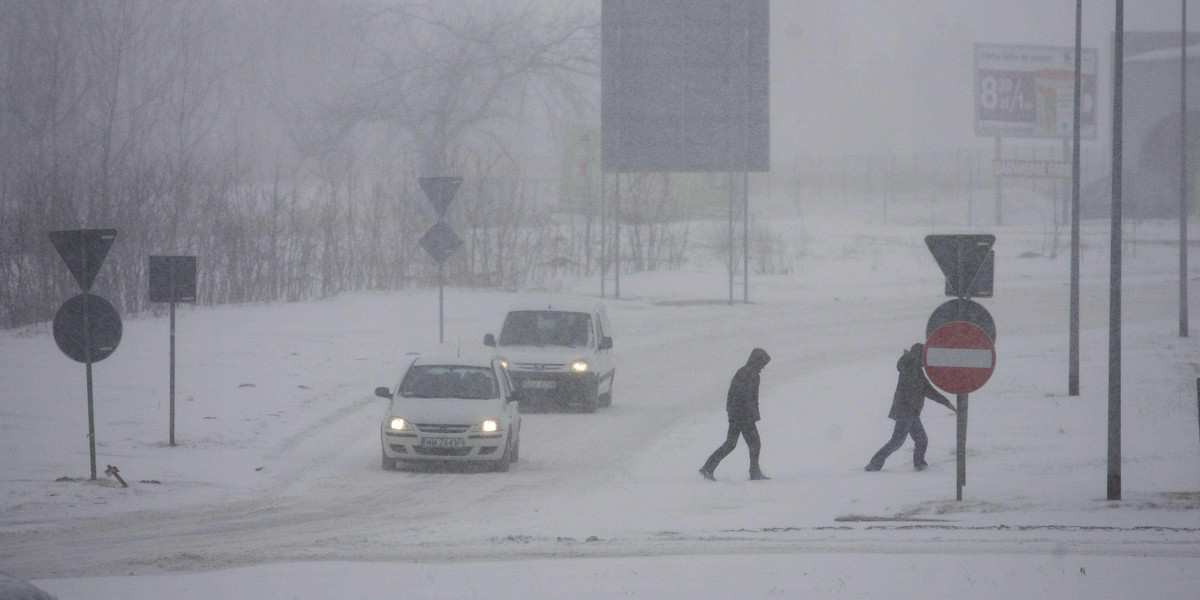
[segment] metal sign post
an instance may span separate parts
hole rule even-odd
[[[431,228],[420,240],[422,246],[438,264],[438,281],[439,343],[444,342],[444,323],[443,308],[444,286],[444,271],[443,262],[447,258],[463,244],[462,240],[443,221],[439,220]]]
[[[927,322],[925,352],[923,363],[930,381],[943,390],[956,394],[956,501],[962,501],[962,489],[966,484],[966,443],[968,420],[969,393],[983,386],[993,373],[996,359],[994,344],[997,335],[995,324],[989,312],[970,297],[992,297],[995,255],[992,249],[996,236],[989,234],[976,235],[928,235],[924,240],[946,277],[945,295],[957,297],[938,307]]]
[[[93,371],[92,367],[93,359],[91,348],[92,344],[89,294],[83,294],[84,306],[82,322],[85,371],[88,414],[88,430],[90,469],[90,480],[97,480],[94,405],[93,382]],[[86,267],[86,257],[83,263]]]
[[[1187,1],[1182,0],[1181,15],[1181,27],[1180,112],[1180,202],[1179,233],[1180,245],[1179,268],[1179,337],[1188,337],[1189,329],[1187,298],[1187,191],[1188,186],[1187,151],[1188,128],[1187,119],[1187,17]]]
[[[969,394],[956,394],[956,464],[957,468],[956,485],[956,501],[962,501],[963,497],[962,490],[966,483],[966,445],[968,414],[968,402]]]
[[[170,302],[170,372],[169,445],[175,447],[175,372],[176,302],[194,302],[196,298],[196,277],[197,265],[195,256],[150,256],[149,275],[150,301],[155,302]]]
[[[1080,214],[1080,183],[1081,173],[1080,134],[1082,115],[1081,95],[1082,83],[1082,61],[1077,58],[1082,55],[1082,0],[1077,0],[1076,5],[1075,52],[1073,102],[1072,151],[1071,233],[1071,241],[1069,311],[1068,396],[1079,396],[1079,377],[1080,355],[1079,342],[1080,322],[1079,318],[1080,304],[1080,237],[1081,233]]]
[[[462,239],[443,221],[446,210],[455,196],[462,181],[462,177],[420,177],[419,183],[438,215],[438,220],[420,240],[421,245],[438,264],[438,283],[439,343],[444,343],[444,261],[463,244]]]
[[[92,363],[102,360],[114,351],[120,340],[122,328],[119,313],[105,300],[88,292],[118,232],[112,229],[49,231],[49,238],[84,293],[69,299],[56,314],[53,326],[55,340],[61,351],[72,359],[85,364],[88,413],[88,431],[91,480],[97,479]]]
[[[175,359],[176,319],[176,303],[172,301],[170,304],[170,332],[169,369],[170,373],[169,377],[170,381],[169,386],[169,446],[175,447],[175,382],[176,378]]]
[[[1124,5],[1123,0],[1116,0],[1116,22],[1114,40],[1114,70],[1112,124],[1112,163],[1110,257],[1110,305],[1107,461],[1107,500],[1121,500],[1122,490],[1121,461],[1121,343],[1122,269],[1122,173],[1123,73]]]
[[[993,373],[995,365],[995,353],[991,338],[983,329],[971,323],[956,321],[941,326],[930,335],[925,347],[924,363],[926,371],[932,383],[942,389],[956,394],[957,405],[956,410],[956,453],[957,471],[956,500],[962,501],[962,488],[966,483],[966,439],[968,419],[968,394],[983,386]]]

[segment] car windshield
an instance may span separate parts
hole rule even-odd
[[[400,397],[475,399],[495,399],[498,395],[493,369],[482,367],[427,365],[417,365],[410,369],[401,383],[399,393]]]
[[[552,345],[572,347],[588,347],[590,343],[591,319],[589,313],[554,311],[515,311],[508,314],[500,335],[499,344],[513,346],[547,346]]]

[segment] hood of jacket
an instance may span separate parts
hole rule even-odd
[[[755,369],[760,370],[768,364],[771,359],[767,352],[760,348],[754,348],[751,353],[747,361],[746,365]]]
[[[910,361],[914,361],[919,365],[923,365],[924,361],[924,344],[920,343],[915,343],[908,349],[903,351],[901,357],[898,359],[896,367],[898,371],[903,371],[906,364]]]

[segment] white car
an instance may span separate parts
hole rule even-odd
[[[410,364],[394,389],[378,387],[375,395],[391,400],[381,425],[382,465],[385,470],[397,469],[404,463],[423,461],[484,462],[496,471],[505,471],[519,459],[521,419],[519,397],[500,361],[493,358],[418,357]]]
[[[498,339],[492,334],[485,335],[484,344],[495,348],[497,357],[502,360],[516,387],[528,404],[568,406],[580,407],[584,412],[595,412],[597,407],[611,405],[615,371],[611,327],[604,304],[594,298],[556,297],[543,299],[535,298],[522,299],[512,305],[507,315]]]

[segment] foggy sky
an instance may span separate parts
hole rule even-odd
[[[991,147],[992,139],[974,136],[972,101],[973,50],[975,43],[1074,46],[1075,2],[1068,0],[944,0],[915,2],[910,0],[771,0],[771,81],[772,161],[777,164],[797,157]],[[1085,0],[1083,10],[1083,46],[1097,48],[1100,59],[1100,137],[1091,144],[1108,143],[1112,97],[1111,37],[1115,21],[1115,2]],[[1126,31],[1179,31],[1181,6],[1178,0],[1126,0],[1124,18]],[[1200,30],[1200,1],[1188,10],[1189,31]]]

